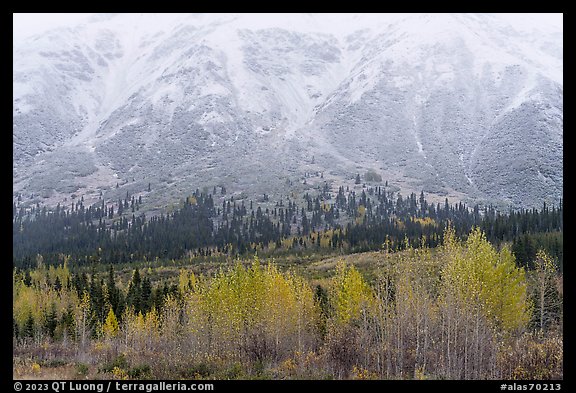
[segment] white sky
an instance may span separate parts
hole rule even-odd
[[[13,13],[13,42],[17,42],[29,36],[34,35],[53,28],[67,26],[74,26],[86,20],[92,14],[88,13]],[[553,25],[558,28],[563,29],[563,14],[549,14],[499,14],[506,20],[520,30],[527,29],[536,25]]]
[[[53,28],[65,26],[73,26],[83,21],[92,14],[86,13],[13,13],[13,41],[19,41],[29,36],[37,34]]]

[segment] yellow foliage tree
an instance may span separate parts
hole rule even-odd
[[[76,307],[75,323],[78,328],[78,333],[80,340],[81,345],[83,346],[86,344],[86,340],[88,336],[89,330],[90,303],[90,297],[87,291],[83,291],[82,295]]]
[[[363,205],[359,205],[357,211],[357,213],[355,221],[356,224],[362,224],[363,221],[366,214],[366,207]]]
[[[542,332],[546,324],[551,317],[551,310],[556,307],[561,309],[561,296],[557,293],[556,268],[552,259],[544,250],[538,250],[536,255],[535,264],[535,269],[532,275],[533,288],[534,294],[533,293],[534,304],[537,311],[538,325]]]
[[[102,327],[103,334],[107,337],[114,337],[118,335],[119,330],[119,326],[118,321],[111,307],[106,318],[106,319]]]
[[[359,319],[363,310],[372,305],[374,298],[372,290],[364,280],[362,276],[354,266],[348,266],[341,260],[336,267],[336,274],[333,278],[331,283],[330,296],[334,311],[334,316],[337,321],[344,324]]]
[[[473,309],[478,306],[486,318],[493,322],[495,326],[505,331],[509,331],[525,326],[530,317],[530,308],[527,299],[527,287],[524,269],[516,267],[514,257],[509,248],[504,247],[498,252],[489,242],[479,228],[474,228],[463,246],[458,243],[452,228],[448,228],[445,232],[443,249],[446,262],[442,270],[442,288],[444,299],[450,299],[465,309]]]
[[[304,347],[315,326],[313,318],[316,313],[313,291],[308,284],[291,274],[280,272],[274,264],[270,263],[263,267],[256,256],[251,267],[246,268],[239,262],[227,272],[221,271],[208,282],[195,291],[189,291],[185,296],[186,311],[189,323],[188,331],[197,339],[208,338],[210,349],[218,353],[232,353],[240,354],[252,345],[258,349],[260,344],[254,341],[263,340],[268,348],[272,348],[278,354]]]

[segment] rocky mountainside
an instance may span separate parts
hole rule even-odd
[[[110,197],[141,192],[151,186],[150,197],[160,205],[174,202],[198,187],[224,186],[229,190],[251,194],[287,194],[291,188],[305,189],[306,173],[321,172],[324,180],[337,185],[371,169],[406,192],[419,191],[471,201],[487,201],[516,206],[541,206],[542,202],[557,203],[563,191],[563,24],[542,23],[534,16],[512,19],[509,15],[473,14],[99,14],[77,27],[53,30],[13,46],[13,195],[54,205],[75,194],[96,200],[102,191]]]

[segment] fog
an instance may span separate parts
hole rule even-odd
[[[30,36],[43,33],[43,32],[54,28],[74,26],[83,22],[92,14],[82,13],[13,13],[13,41],[16,42],[20,41]]]
[[[91,17],[99,14],[81,13],[13,13],[13,41],[18,42],[30,36],[38,34],[50,29],[60,27],[71,27],[87,21]],[[561,30],[563,29],[563,14],[557,13],[540,13],[536,14],[522,13],[508,14],[499,14],[499,16],[506,20],[518,30],[528,30],[542,28],[555,28]]]

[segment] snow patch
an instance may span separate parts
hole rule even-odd
[[[537,87],[536,82],[535,75],[531,73],[526,80],[522,88],[518,93],[508,105],[503,112],[507,112],[512,110],[518,107],[523,103],[530,99]]]
[[[202,125],[222,123],[228,122],[232,120],[228,114],[225,114],[214,111],[209,111],[211,112],[204,112],[200,118],[196,121],[197,123]]]
[[[423,146],[420,140],[418,133],[418,129],[416,120],[416,116],[417,115],[413,114],[413,133],[418,149],[418,153],[421,154],[426,160],[426,155],[423,150]]]
[[[156,105],[161,99],[165,97],[172,101],[179,101],[182,97],[182,91],[180,87],[172,84],[165,84],[160,86],[154,91],[150,97],[152,104]]]
[[[208,96],[212,95],[221,96],[227,96],[231,95],[231,93],[226,87],[221,85],[221,84],[212,83],[208,83],[198,87],[198,91],[200,96]]]

